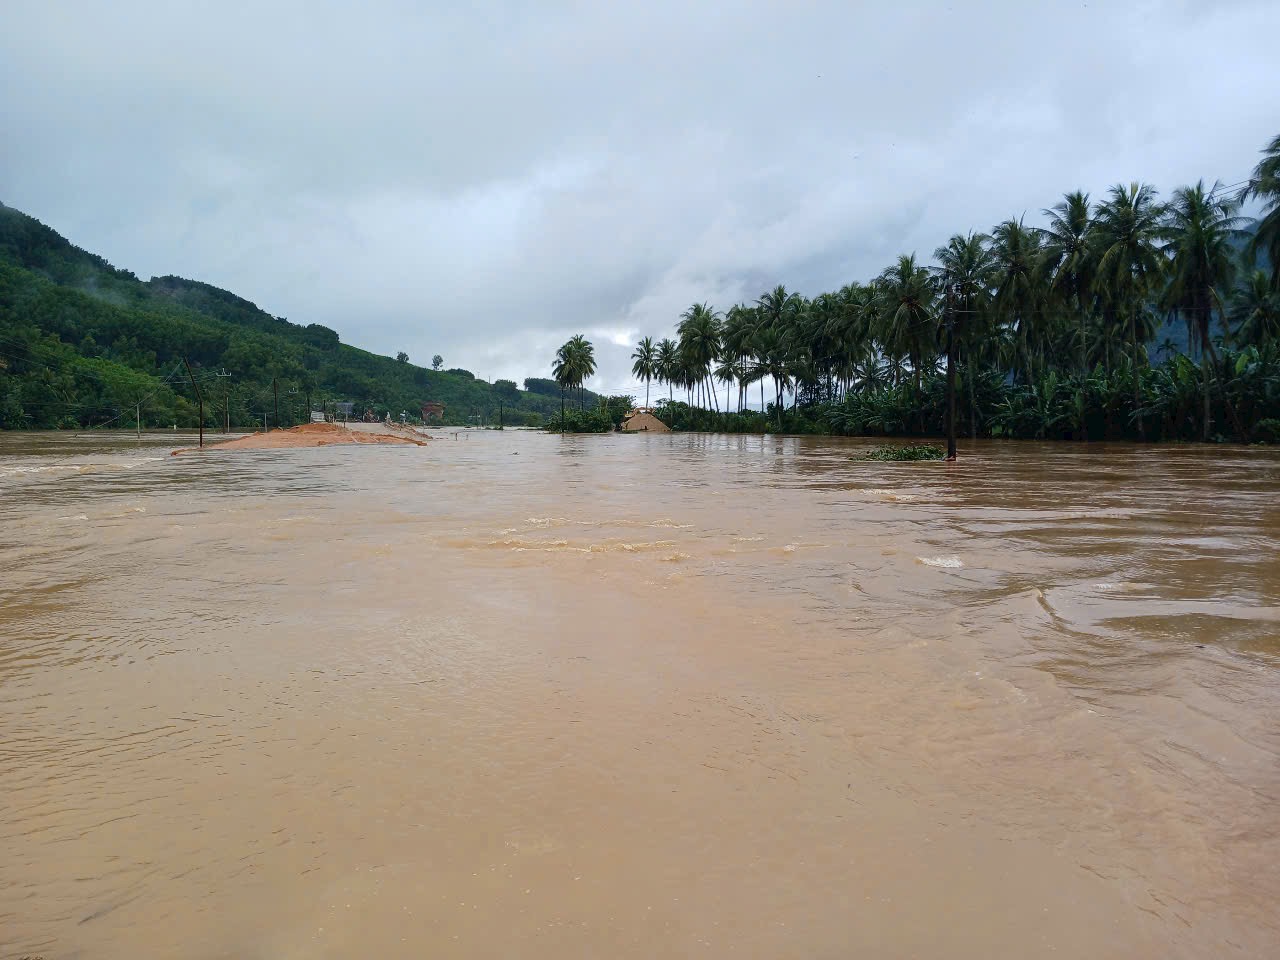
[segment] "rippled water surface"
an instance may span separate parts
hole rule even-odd
[[[0,435],[0,957],[723,957],[1278,957],[1280,948],[1280,454],[1271,449],[973,444],[956,465],[858,463],[859,441],[691,435],[567,437],[508,431],[444,434],[426,448],[356,447],[168,456],[186,437]]]

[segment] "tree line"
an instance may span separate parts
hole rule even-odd
[[[645,384],[647,406],[652,381],[667,385],[667,419],[696,429],[830,431],[839,433],[922,434],[940,431],[943,413],[941,374],[947,335],[951,334],[960,387],[959,418],[971,435],[1106,439],[1280,439],[1280,135],[1263,148],[1263,158],[1245,183],[1180,186],[1164,202],[1150,183],[1116,184],[1098,201],[1082,191],[1070,192],[1044,211],[1043,226],[1010,217],[987,232],[955,234],[925,263],[908,253],[870,280],[808,298],[780,286],[722,312],[705,303],[692,304],[680,317],[674,339],[642,338],[632,355],[634,376]],[[1242,204],[1253,199],[1262,208],[1256,221],[1241,217]],[[748,393],[759,387],[761,413],[748,410]],[[569,359],[569,383],[583,371]],[[1161,329],[1184,334],[1157,342]]]

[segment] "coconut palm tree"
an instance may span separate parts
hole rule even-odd
[[[740,374],[737,378],[739,393],[738,409],[742,410],[745,405],[746,379],[749,375],[749,365],[747,361],[751,354],[750,344],[755,329],[759,322],[758,309],[738,303],[727,311],[721,333],[721,358]]]
[[[1043,253],[1042,265],[1047,275],[1048,292],[1053,302],[1076,314],[1080,373],[1088,372],[1088,322],[1093,296],[1094,252],[1092,241],[1093,221],[1089,195],[1080,190],[1065,195],[1061,202],[1041,212],[1050,220],[1048,226],[1039,230]]]
[[[995,226],[992,232],[991,252],[993,261],[994,289],[993,305],[998,319],[1006,325],[1014,337],[1021,363],[1015,361],[1014,368],[1020,370],[1024,384],[1036,380],[1037,361],[1042,360],[1047,336],[1040,236],[1036,230],[1026,227],[1023,218],[1011,218]]]
[[[741,385],[746,373],[743,361],[723,356],[713,370],[713,374],[716,379],[726,384],[726,404],[725,411],[729,412],[729,391],[736,382],[739,386],[739,397],[735,412],[741,412],[742,404],[742,389]]]
[[[784,285],[779,285],[757,298],[756,305],[761,310],[763,323],[779,330],[786,326],[791,314],[799,307],[801,299],[798,294],[787,291]]]
[[[775,407],[777,412],[779,429],[782,425],[782,420],[784,393],[790,384],[789,368],[784,350],[783,339],[778,331],[769,326],[758,330],[753,343],[753,352],[756,358],[754,374],[760,378],[762,383],[764,377],[771,377],[775,391]]]
[[[633,363],[633,375],[645,382],[646,389],[645,400],[645,406],[649,407],[649,392],[650,382],[658,373],[658,351],[651,337],[646,337],[640,340],[635,351],[632,355]]]
[[[887,366],[873,343],[867,342],[861,351],[851,359],[851,375],[853,384],[860,393],[871,393],[879,391],[889,384]]]
[[[680,352],[695,385],[704,390],[709,385],[715,406],[718,411],[718,401],[715,397],[714,384],[711,380],[711,366],[720,354],[721,326],[718,312],[703,303],[693,305],[682,314],[677,329],[680,339]]]
[[[900,256],[896,264],[882,273],[876,282],[879,301],[879,317],[880,339],[889,355],[906,356],[912,367],[917,393],[921,393],[923,375],[927,363],[931,366],[936,363],[938,351],[938,328],[935,311],[935,284],[927,269],[918,265],[915,254]],[[921,426],[923,430],[923,414],[921,410]]]
[[[807,302],[792,333],[790,346],[794,355],[804,354],[807,359],[803,373],[800,378],[811,400],[824,399],[831,402],[834,389],[834,376],[841,324],[842,306],[838,293],[823,293]]]
[[[669,401],[673,400],[673,387],[676,381],[678,369],[678,346],[671,338],[665,338],[658,343],[656,363],[657,371],[657,378],[661,381],[666,382],[669,388]]]
[[[1165,263],[1160,250],[1163,211],[1153,186],[1134,182],[1126,186],[1117,184],[1110,189],[1107,200],[1099,206],[1093,238],[1097,257],[1094,288],[1112,318],[1111,329],[1127,327],[1132,366],[1133,412],[1140,410],[1141,367],[1146,366],[1145,345],[1153,333],[1148,301],[1163,275]],[[1140,437],[1146,435],[1142,417],[1137,417]]]
[[[991,314],[992,287],[996,271],[995,260],[988,246],[989,237],[971,232],[966,235],[953,235],[946,246],[936,249],[933,256],[939,263],[932,270],[943,291],[952,290],[952,310],[954,315],[956,350],[971,368],[973,359],[981,354],[985,344],[989,343],[989,322]],[[970,421],[974,438],[977,432],[975,377],[966,375],[969,398]]]
[[[758,297],[756,303],[759,319],[756,331],[757,335],[766,330],[771,330],[778,336],[776,341],[766,338],[772,353],[770,358],[766,358],[757,347],[755,353],[758,366],[785,366],[785,360],[782,355],[785,348],[784,338],[803,302],[798,294],[787,291],[784,285],[779,285]],[[782,403],[781,396],[784,388],[775,382],[775,393],[779,396],[778,405]],[[761,379],[761,396],[762,410],[764,405],[763,379]]]
[[[584,408],[583,385],[585,380],[596,373],[596,363],[593,345],[580,334],[570,339],[575,359],[577,385],[579,392],[580,409]]]
[[[1249,246],[1249,254],[1255,258],[1259,252],[1265,252],[1270,264],[1270,282],[1273,290],[1280,291],[1280,134],[1263,149],[1263,158],[1254,169],[1253,174],[1241,195],[1241,199],[1257,198],[1263,202],[1263,215],[1257,220],[1257,230]]]
[[[1239,342],[1260,346],[1267,341],[1280,339],[1280,293],[1270,288],[1270,279],[1265,271],[1258,269],[1248,274],[1238,286],[1228,314],[1229,323],[1234,326]]]
[[[563,435],[565,426],[565,391],[572,386],[575,376],[574,361],[571,342],[565,342],[557,351],[552,366],[553,377],[560,387],[561,401],[561,412],[560,419]]]
[[[577,334],[559,348],[552,366],[553,377],[561,385],[562,399],[562,426],[564,414],[564,389],[578,388],[579,394],[580,410],[584,406],[582,390],[584,381],[595,373],[596,367],[593,345],[582,335]]]
[[[1214,309],[1223,317],[1226,297],[1234,279],[1236,260],[1230,241],[1239,233],[1238,200],[1218,195],[1222,187],[1219,182],[1206,192],[1202,179],[1194,185],[1177,189],[1166,209],[1163,252],[1169,259],[1167,284],[1161,306],[1183,316],[1190,331],[1195,329],[1201,349],[1203,407],[1202,440],[1209,441],[1211,427],[1210,410],[1211,358],[1215,369],[1219,363],[1209,334]]]
[[[854,360],[870,337],[869,326],[864,320],[861,304],[865,289],[861,284],[851,282],[830,296],[833,302],[824,333],[832,353],[829,359],[829,376],[834,379],[835,399],[839,399],[846,395],[852,382]]]

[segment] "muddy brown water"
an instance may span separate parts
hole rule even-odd
[[[0,957],[90,958],[517,957],[1276,957],[1280,945],[1280,452],[1268,449],[1004,444],[965,445],[958,465],[857,463],[858,440],[694,435],[566,437],[512,431],[451,434],[426,448],[359,447],[167,456],[185,436],[0,436]]]

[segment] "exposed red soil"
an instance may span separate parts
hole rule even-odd
[[[206,445],[204,449],[231,450],[249,450],[317,447],[331,445],[362,444],[392,444],[425,446],[428,442],[426,436],[409,436],[407,432],[385,433],[373,433],[351,430],[340,424],[326,423],[309,423],[287,429],[278,429],[263,433],[256,433],[235,439]],[[191,452],[191,448],[172,451],[175,455],[180,453]]]

